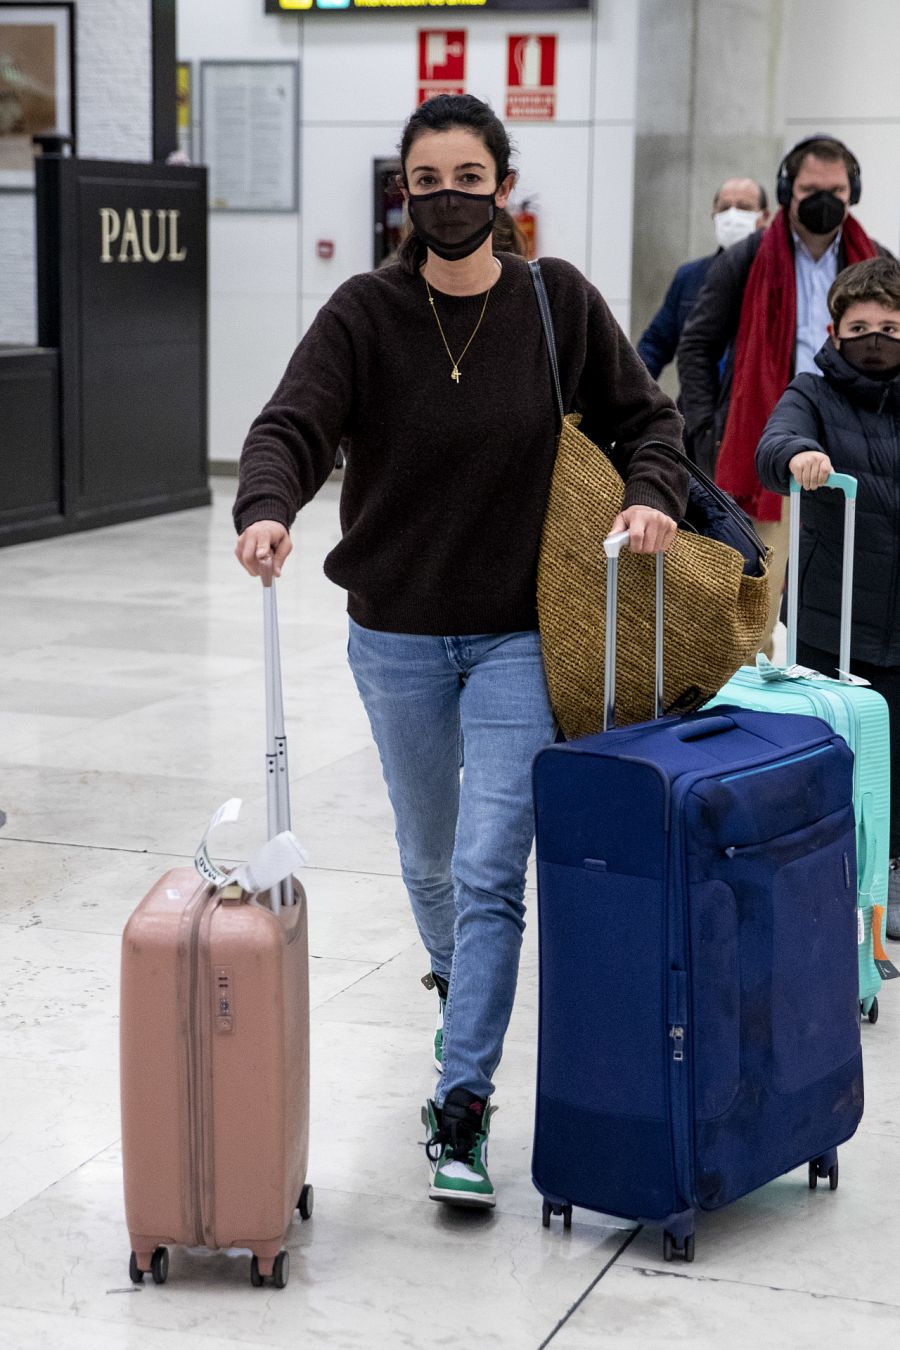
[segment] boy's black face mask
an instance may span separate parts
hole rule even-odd
[[[453,261],[468,257],[491,235],[496,211],[495,194],[483,195],[447,189],[419,195],[410,195],[407,205],[410,219],[417,234],[433,252],[443,259]]]
[[[859,372],[874,378],[888,380],[894,378],[900,371],[900,339],[881,332],[872,332],[855,337],[840,339],[840,354]]]

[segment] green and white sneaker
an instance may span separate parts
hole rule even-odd
[[[442,1072],[444,1018],[448,991],[448,983],[446,979],[434,972],[429,972],[421,981],[427,989],[436,989],[438,994],[438,1015],[433,1040],[433,1061],[436,1071]]]
[[[422,1120],[427,1130],[425,1149],[433,1170],[433,1178],[429,1194],[431,1199],[458,1205],[477,1207],[494,1207],[495,1192],[487,1171],[487,1159],[490,1119],[495,1109],[486,1101],[461,1088],[450,1091],[442,1109],[429,1099],[422,1110]]]

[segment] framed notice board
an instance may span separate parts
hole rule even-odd
[[[299,68],[296,62],[242,61],[206,61],[200,63],[201,137],[201,159],[209,168],[209,207],[213,211],[274,212],[296,212],[298,205]]]

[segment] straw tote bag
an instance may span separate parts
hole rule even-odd
[[[565,413],[549,300],[537,261],[530,266],[548,350],[561,427],[541,542],[537,588],[537,604],[545,668],[552,705],[563,732],[570,739],[600,731],[603,719],[606,569],[603,541],[624,504],[624,483],[605,453],[579,430],[580,416]],[[756,652],[767,624],[769,555],[742,509],[678,451],[653,441],[689,470],[692,476],[687,510],[666,558],[664,612],[664,709],[670,713],[684,714],[704,704]],[[650,719],[655,709],[655,559],[623,550],[620,560],[617,677],[617,725]]]

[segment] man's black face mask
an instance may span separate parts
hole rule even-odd
[[[859,372],[877,379],[891,380],[900,372],[900,339],[881,332],[873,332],[854,337],[840,339],[840,354]]]
[[[808,195],[798,204],[797,215],[801,224],[814,235],[826,235],[837,229],[843,221],[845,212],[845,203],[831,191],[821,190]]]
[[[446,260],[455,261],[469,256],[490,236],[496,212],[495,194],[483,195],[447,189],[426,194],[410,196],[407,203],[410,219],[417,234],[435,254]]]

